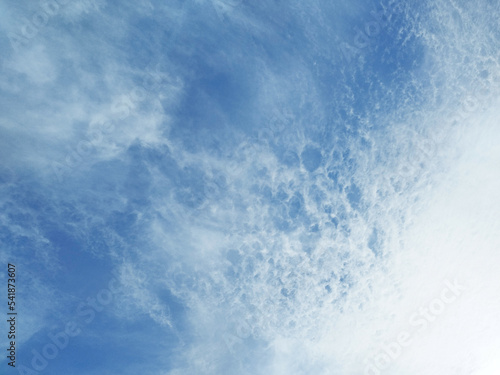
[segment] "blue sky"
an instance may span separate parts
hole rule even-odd
[[[498,311],[499,181],[499,127],[500,51],[499,6],[496,1],[361,1],[341,2],[311,1],[183,0],[124,2],[97,0],[49,1],[0,4],[0,107],[0,257],[2,264],[15,263],[18,270],[18,329],[16,369],[0,362],[6,374],[119,374],[172,375],[203,374],[342,374],[390,374],[492,375],[500,372]]]

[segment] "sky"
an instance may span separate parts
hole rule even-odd
[[[44,374],[245,375],[496,375],[500,373],[500,308],[498,268],[500,264],[500,126],[500,4],[493,0],[374,1],[190,0],[141,1],[71,0],[18,1],[0,4],[0,252],[2,286],[8,284],[7,264],[16,265],[16,367],[4,356],[0,361],[1,373],[28,375]],[[7,320],[1,319],[2,351],[9,347]],[[1,314],[7,317],[6,293]]]

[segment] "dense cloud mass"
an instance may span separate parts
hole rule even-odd
[[[493,375],[500,372],[499,277],[500,147],[500,53],[499,2],[489,0],[381,1],[310,1],[184,0],[122,2],[99,0],[49,1],[0,4],[1,47],[0,228],[0,260],[17,265],[20,326],[17,367],[12,373],[189,375],[193,374],[340,375],[362,374]],[[43,349],[70,321],[80,330],[51,359]]]

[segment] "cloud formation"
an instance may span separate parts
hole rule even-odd
[[[112,1],[55,1],[2,5],[3,56],[0,83],[3,108],[0,145],[1,260],[18,263],[24,273],[22,313],[26,323],[20,347],[22,365],[29,367],[33,349],[42,348],[50,332],[59,332],[72,318],[80,322],[81,334],[46,367],[52,373],[218,374],[492,374],[498,370],[494,355],[499,350],[497,313],[498,219],[498,95],[500,87],[498,5],[486,0],[473,3],[451,1],[399,5],[389,0],[381,3],[362,1],[339,4],[226,0],[119,3]],[[114,278],[121,288],[90,324],[82,324],[76,307],[94,296]],[[452,283],[465,286],[455,301],[448,303],[442,293]],[[86,357],[86,366],[77,361],[79,355]]]

